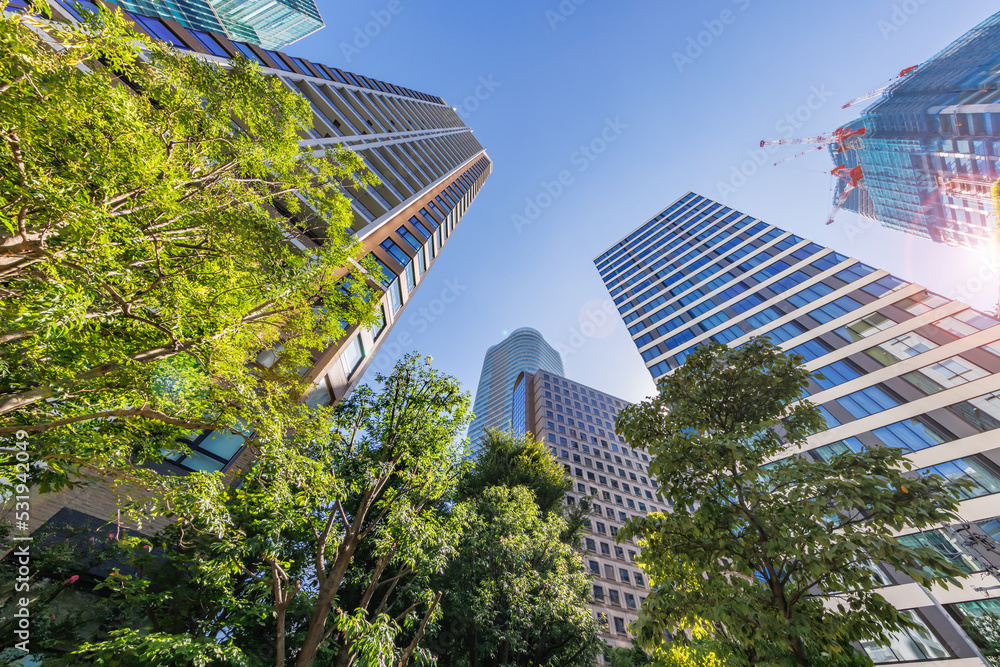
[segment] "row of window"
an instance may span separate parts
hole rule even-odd
[[[726,322],[730,317],[724,310],[697,322],[697,316],[707,313],[754,288],[754,284],[745,279],[695,306],[670,322],[636,339],[636,345],[640,348],[674,329],[686,324],[688,328],[672,338],[667,339],[643,354],[645,360],[650,361],[661,354],[674,351],[683,343]],[[797,237],[786,237],[774,245],[772,249],[764,249],[739,266],[678,301],[682,307],[697,301],[748,271],[769,257],[802,241]],[[819,273],[848,259],[835,253],[828,253],[809,264],[811,274],[800,270],[759,290],[763,294],[777,295],[796,287],[809,279],[812,273]],[[785,314],[772,307],[764,315],[758,314],[739,325],[735,325],[711,338],[725,344],[743,335],[745,325],[755,329]],[[797,307],[801,307],[833,291],[832,287],[822,282],[794,293],[787,299]],[[757,293],[752,293],[727,306],[738,315],[764,302],[766,298]],[[783,260],[777,260],[749,278],[758,282],[769,279],[791,267]],[[824,249],[815,244],[809,244],[790,254],[789,258],[804,261]],[[794,333],[789,326],[785,330],[773,332],[776,337],[784,333],[787,339]],[[781,230],[773,230],[762,238],[781,235]],[[641,330],[642,324],[630,329],[633,334]],[[843,271],[835,277],[850,280]],[[822,310],[816,316],[824,317]],[[879,289],[889,289],[888,285]],[[657,319],[655,314],[650,321]]]
[[[603,570],[603,577],[612,581],[618,581],[628,584],[633,584],[639,587],[645,587],[643,574],[624,568],[617,568],[617,578],[616,575],[616,569],[613,565],[605,564]],[[589,560],[588,562],[591,573],[597,576],[602,576],[602,572],[599,561],[593,560]]]

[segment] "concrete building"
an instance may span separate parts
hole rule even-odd
[[[987,19],[912,72],[898,79],[846,129],[866,131],[846,145],[834,143],[828,148],[835,166],[860,167],[864,178],[855,189],[848,191],[848,180],[839,180],[833,196],[836,202],[847,190],[845,208],[875,220],[887,227],[954,246],[974,248],[990,247],[998,241],[998,219],[989,188],[1000,176],[1000,12]]]
[[[540,369],[561,375],[564,371],[562,361],[558,352],[548,344],[540,333],[534,329],[526,327],[517,329],[501,342],[489,348],[485,356],[473,408],[475,417],[471,423],[467,435],[470,443],[472,458],[477,455],[481,441],[487,429],[510,429],[512,414],[512,392],[515,380],[522,371],[533,372]]]
[[[629,403],[605,393],[572,381],[558,374],[540,370],[518,374],[513,388],[512,429],[519,434],[529,432],[544,442],[564,468],[566,476],[575,486],[566,499],[570,506],[588,498],[594,503],[593,517],[586,525],[584,539],[584,560],[594,579],[591,609],[603,627],[601,637],[609,647],[630,648],[632,639],[627,630],[628,624],[637,619],[638,608],[648,593],[649,585],[642,571],[633,561],[639,550],[631,540],[619,546],[614,538],[626,520],[664,509],[655,497],[656,485],[648,475],[648,455],[630,446],[614,429],[618,414]]]
[[[903,448],[920,473],[969,480],[974,487],[964,493],[959,513],[967,525],[960,531],[943,528],[920,533],[910,529],[899,531],[901,541],[935,547],[968,571],[959,588],[926,590],[898,572],[883,571],[885,597],[921,624],[925,630],[900,634],[889,646],[863,646],[876,663],[917,662],[957,666],[982,664],[953,622],[988,613],[1000,617],[1000,592],[995,579],[1000,528],[1000,323],[984,314],[699,195],[689,192],[594,260],[654,380],[674,371],[700,343],[709,340],[736,346],[762,334],[789,351],[804,356],[807,369],[820,372],[825,379],[811,381],[806,393],[826,416],[828,429],[809,438],[804,455],[821,460],[845,450],[882,445]]]
[[[442,98],[228,38],[224,34],[188,29],[173,19],[131,14],[138,28],[202,59],[224,65],[232,56],[255,60],[268,75],[280,78],[288,88],[308,100],[314,112],[313,127],[302,133],[299,144],[320,154],[329,148],[343,147],[353,150],[382,183],[377,187],[347,188],[354,215],[353,229],[364,250],[380,264],[381,276],[372,276],[371,286],[380,291],[381,323],[370,330],[351,324],[342,339],[327,349],[315,352],[312,366],[303,372],[316,388],[304,399],[311,405],[335,404],[354,388],[442,252],[450,243],[455,230],[492,171],[492,162],[470,129]],[[244,448],[244,438],[227,433],[205,432],[190,441],[191,453],[164,465],[174,472],[230,470]],[[108,493],[82,487],[67,494],[42,498],[36,503],[31,519],[42,522],[66,505],[88,514],[106,518],[114,513],[114,504]],[[77,8],[52,1],[55,17],[79,21]],[[296,230],[290,242],[302,248],[318,245],[308,233]],[[273,351],[264,351],[256,361],[264,366],[274,362]]]

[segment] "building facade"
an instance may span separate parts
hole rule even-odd
[[[987,19],[912,72],[897,81],[848,128],[864,127],[865,133],[847,149],[831,143],[830,154],[835,166],[860,166],[864,177],[860,187],[848,193],[844,208],[873,219],[887,227],[954,246],[981,248],[993,246],[998,240],[998,218],[989,190],[1000,174],[1000,12]],[[835,201],[843,194],[848,184],[841,180],[834,192]]]
[[[267,49],[282,49],[294,42],[324,27],[324,22],[313,0],[109,0],[109,4],[118,5],[140,23],[146,23],[145,18],[157,18],[172,21],[187,29],[222,35],[229,39],[252,44]]]
[[[996,543],[1000,534],[1000,323],[978,311],[690,192],[594,260],[654,380],[670,373],[701,343],[710,340],[738,347],[755,336],[766,336],[787,351],[804,356],[806,367],[826,379],[812,379],[806,393],[827,419],[827,429],[809,438],[804,455],[823,460],[847,449],[877,446],[902,447],[920,473],[969,480],[974,487],[963,493],[960,513],[966,525],[921,532],[900,530],[900,541],[934,547],[962,566],[968,573],[958,588],[926,590],[898,572],[883,572],[885,597],[898,608],[906,611],[925,629],[900,635],[888,646],[863,646],[876,663],[923,661],[951,665],[982,664],[956,624],[987,613],[1000,617],[997,571]]]
[[[593,592],[590,606],[602,628],[601,637],[609,647],[630,648],[632,639],[627,630],[629,624],[637,619],[638,608],[648,594],[649,586],[641,569],[633,562],[639,550],[631,539],[619,545],[615,537],[626,520],[664,509],[656,498],[656,484],[648,474],[649,455],[630,446],[614,429],[618,415],[629,403],[551,372],[540,370],[518,374],[511,395],[513,400],[512,427],[517,434],[531,433],[544,442],[553,456],[563,465],[566,477],[573,483],[573,490],[567,496],[567,504],[574,505],[586,500],[593,504],[592,518],[585,525],[583,544],[585,563],[593,577]]]
[[[188,29],[172,19],[130,14],[138,29],[205,60],[225,64],[232,57],[245,57],[258,63],[266,74],[280,78],[289,89],[309,100],[313,110],[313,126],[300,135],[300,146],[321,153],[340,146],[354,151],[382,184],[346,188],[353,210],[353,230],[365,253],[374,258],[381,271],[369,283],[379,294],[380,324],[370,329],[351,324],[337,343],[314,354],[312,365],[302,372],[315,388],[304,399],[309,405],[332,405],[356,387],[377,352],[453,236],[461,220],[493,169],[485,150],[454,110],[442,98],[243,42],[232,41],[223,34]],[[191,453],[164,465],[171,473],[230,470],[245,449],[243,436],[220,432],[205,432],[189,442]],[[115,510],[109,492],[94,492],[92,487],[82,487],[66,496],[48,497],[38,502],[31,517],[41,522],[66,505],[93,516],[106,516]],[[55,17],[72,21],[81,19],[77,7],[52,1]],[[301,248],[316,247],[322,240],[296,228],[290,242]],[[275,360],[274,351],[263,351],[256,361],[265,367]],[[305,210],[290,219],[294,222],[309,215]]]
[[[564,371],[561,357],[557,351],[549,345],[538,331],[525,326],[514,331],[503,341],[489,348],[485,356],[474,402],[474,418],[470,425],[467,435],[470,445],[472,458],[477,455],[486,429],[506,429],[510,427],[512,416],[512,391],[518,375],[523,371],[533,372],[540,369],[561,375]]]

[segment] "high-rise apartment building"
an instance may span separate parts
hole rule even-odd
[[[862,113],[861,118],[845,127],[854,131],[864,127],[864,135],[852,137],[846,146],[835,142],[829,148],[834,166],[860,167],[863,178],[858,187],[848,192],[844,208],[878,221],[884,226],[954,246],[981,248],[995,244],[1000,236],[1000,225],[989,190],[1000,175],[1000,12],[988,18],[925,63],[890,86],[879,99]],[[841,179],[833,196],[837,201],[849,186],[848,179]]]
[[[641,569],[633,562],[639,550],[631,540],[619,546],[614,539],[626,520],[664,509],[656,497],[656,487],[648,472],[649,455],[630,446],[615,430],[616,417],[629,403],[554,373],[540,370],[518,374],[511,395],[513,400],[512,427],[517,434],[531,433],[546,444],[552,455],[563,465],[566,476],[574,485],[566,500],[571,505],[587,500],[593,503],[592,517],[585,526],[583,539],[584,561],[594,579],[591,607],[602,627],[601,637],[609,647],[631,648],[627,626],[636,619],[639,606],[648,594],[649,586]]]
[[[487,429],[510,429],[512,414],[512,390],[516,379],[522,371],[533,372],[540,369],[561,375],[564,371],[561,357],[557,351],[549,345],[538,331],[527,326],[514,331],[500,343],[489,348],[485,356],[473,408],[475,416],[471,423],[467,434],[470,444],[472,457],[477,456],[481,441]]]
[[[313,126],[301,133],[300,146],[319,152],[340,146],[353,150],[382,184],[347,188],[354,215],[353,229],[364,250],[379,266],[382,274],[372,277],[371,286],[379,290],[380,323],[371,330],[350,324],[343,338],[327,349],[317,351],[304,375],[316,387],[304,398],[309,405],[330,405],[342,399],[357,383],[444,249],[492,170],[492,160],[451,106],[439,97],[245,43],[231,41],[223,35],[191,30],[170,19],[134,15],[137,27],[200,58],[223,64],[231,57],[246,57],[258,63],[267,75],[279,77],[288,88],[308,100],[313,110]],[[243,436],[219,432],[205,432],[190,441],[191,453],[168,464],[172,472],[228,470],[245,448]],[[107,497],[92,495],[69,503],[87,513],[100,516],[113,509]],[[317,247],[317,241],[299,227],[290,224],[291,242],[301,248]],[[52,1],[53,11],[59,19],[78,20],[77,8]],[[256,361],[264,366],[274,362],[273,353],[265,350]],[[46,514],[38,504],[32,517],[44,521]]]
[[[700,343],[710,340],[735,346],[764,335],[786,350],[804,356],[806,367],[824,376],[811,381],[806,393],[827,419],[827,429],[809,438],[803,455],[822,460],[844,450],[876,446],[902,447],[920,473],[967,480],[973,485],[962,495],[960,514],[968,526],[919,532],[910,529],[899,532],[900,541],[935,547],[969,572],[957,589],[928,591],[898,572],[884,572],[884,596],[925,628],[897,636],[889,646],[863,646],[876,663],[920,661],[957,665],[963,658],[976,665],[974,651],[953,623],[989,613],[1000,617],[1000,598],[988,570],[998,565],[995,541],[1000,540],[1000,355],[1000,323],[962,303],[948,299],[694,193],[688,193],[595,259],[596,265],[654,379],[670,374]],[[980,547],[971,547],[962,532],[980,537]]]

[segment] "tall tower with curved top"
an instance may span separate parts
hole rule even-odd
[[[470,426],[468,433],[473,459],[478,455],[482,438],[488,428],[510,428],[512,413],[512,392],[515,380],[521,372],[535,372],[539,369],[560,375],[564,374],[562,361],[558,352],[546,342],[542,335],[535,328],[524,327],[513,331],[505,340],[489,348],[485,356],[474,404],[475,417]]]

